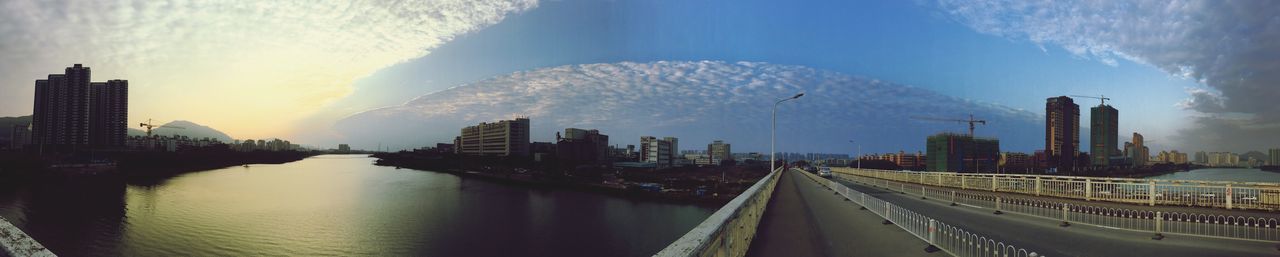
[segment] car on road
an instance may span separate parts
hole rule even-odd
[[[832,177],[832,173],[830,168],[824,166],[819,169],[818,175],[821,177],[828,178]]]

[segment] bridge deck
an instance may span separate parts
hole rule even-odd
[[[1000,215],[991,214],[991,210],[960,206],[951,206],[940,201],[923,200],[918,197],[884,190],[846,181],[839,181],[851,188],[952,225],[958,226],[975,233],[988,235],[1006,242],[1035,251],[1044,256],[1273,256],[1280,254],[1274,243],[1175,235],[1170,235],[1162,240],[1152,240],[1149,233],[1112,229],[1083,225],[1075,225],[1068,227],[1059,227],[1057,221],[1011,213]],[[766,219],[773,213],[766,212]]]
[[[927,253],[923,250],[928,244],[895,226],[880,224],[884,220],[867,210],[859,210],[859,206],[826,189],[797,173],[788,171],[784,173],[759,225],[759,230],[748,252],[748,256],[786,256],[795,257],[818,256],[946,256],[944,252]]]

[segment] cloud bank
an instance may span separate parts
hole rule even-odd
[[[1280,106],[1274,103],[1280,96],[1280,64],[1276,58],[1280,45],[1280,1],[1163,1],[1155,0],[1121,1],[1092,0],[1076,1],[1027,1],[1005,0],[971,1],[940,0],[933,4],[949,17],[979,32],[1044,45],[1056,45],[1075,55],[1115,65],[1122,59],[1151,65],[1173,75],[1194,79],[1210,89],[1188,89],[1189,98],[1175,105],[1200,112],[1202,116],[1192,117],[1196,124],[1182,131],[1176,140],[1193,149],[1241,151],[1280,147],[1280,137],[1272,136],[1280,129]]]
[[[1,114],[19,114],[31,108],[32,81],[77,62],[93,67],[96,79],[130,78],[132,117],[154,117],[164,119],[198,118],[243,136],[273,136],[268,129],[278,129],[331,100],[349,94],[351,82],[384,67],[427,54],[429,50],[467,33],[501,21],[506,16],[536,7],[536,0],[341,1],[60,1],[13,0],[0,3],[0,91],[7,92],[0,99]]]
[[[942,131],[966,132],[967,124],[912,120],[911,116],[960,118],[972,114],[990,121],[991,125],[978,128],[978,135],[1000,135],[1005,150],[1030,151],[1042,145],[1042,118],[1030,112],[941,95],[929,90],[805,67],[752,62],[686,61],[664,61],[648,63],[628,62],[561,66],[514,73],[459,86],[419,97],[402,105],[372,110],[346,118],[335,125],[335,130],[346,136],[345,142],[372,149],[378,143],[395,148],[411,148],[452,140],[463,126],[527,115],[532,121],[532,138],[536,141],[551,141],[555,133],[569,127],[600,129],[616,145],[636,144],[644,135],[680,137],[681,149],[700,149],[712,140],[724,139],[735,145],[735,151],[768,151],[770,112],[775,99],[806,91],[806,96],[778,107],[779,151],[817,151],[851,153],[853,148],[848,139],[859,141],[867,151],[924,150],[925,136]]]

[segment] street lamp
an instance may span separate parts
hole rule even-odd
[[[857,144],[852,140],[849,140],[850,143],[854,144],[857,148],[857,153],[856,151],[855,156],[857,163],[857,169],[861,170],[861,146]]]
[[[777,100],[774,105],[772,110],[771,133],[771,153],[770,172],[776,170],[775,166],[776,164],[776,152],[775,148],[776,136],[776,113],[778,105],[783,102],[790,100],[796,99],[803,96],[804,94],[803,92],[795,95],[791,97]]]

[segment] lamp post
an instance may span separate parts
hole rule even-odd
[[[857,163],[857,169],[861,170],[861,146],[857,144],[852,140],[849,140],[850,143],[854,144],[857,148],[857,153],[856,151],[855,156]]]
[[[799,93],[791,97],[777,100],[774,105],[772,110],[771,131],[771,135],[770,172],[776,170],[775,166],[776,164],[776,148],[775,150],[776,142],[776,114],[778,105],[786,101],[796,99],[803,96],[805,93]]]

